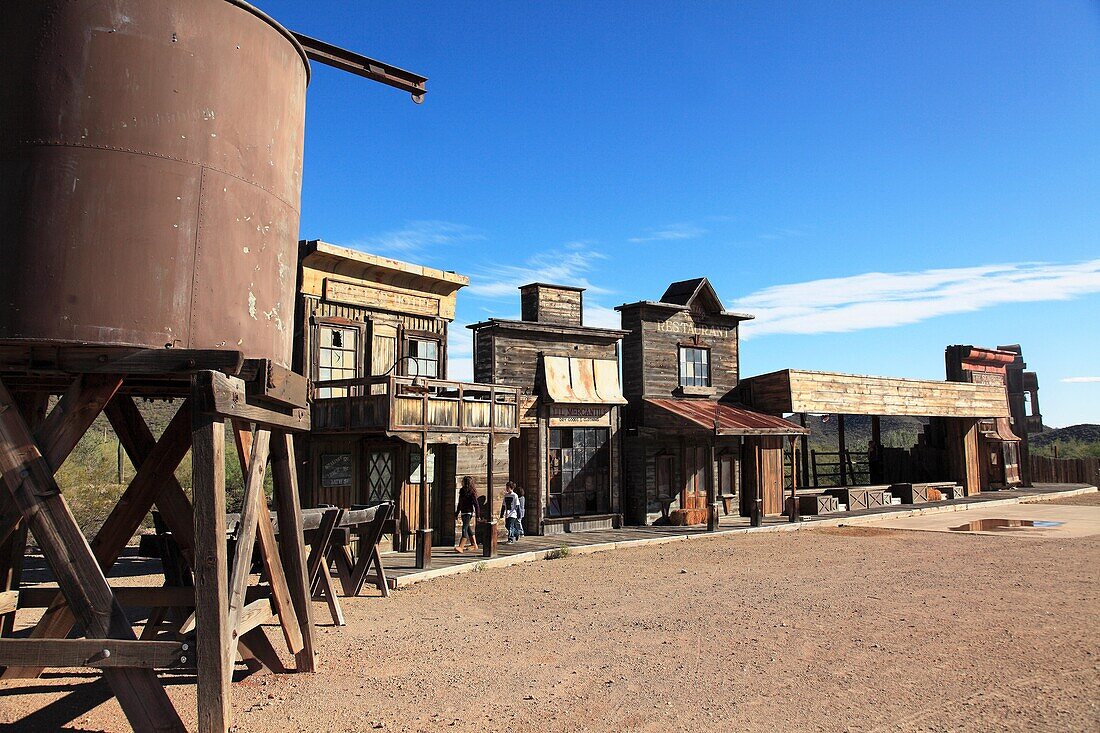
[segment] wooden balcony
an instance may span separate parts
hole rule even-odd
[[[385,376],[315,382],[312,391],[312,431],[325,433],[447,433],[518,434],[519,389],[511,387],[389,375]]]

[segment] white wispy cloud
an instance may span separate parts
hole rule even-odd
[[[589,326],[602,328],[617,329],[621,328],[621,321],[620,314],[612,308],[589,302],[586,300],[584,304],[583,313],[584,325]]]
[[[631,243],[640,243],[656,241],[682,240],[693,239],[708,233],[708,230],[692,222],[680,222],[649,230],[644,234],[627,239]]]
[[[420,220],[409,222],[401,228],[389,231],[354,242],[355,248],[374,253],[391,254],[395,253],[402,254],[416,253],[431,247],[436,247],[481,240],[486,237],[467,225],[437,220]]]
[[[591,294],[608,292],[588,281],[587,274],[591,272],[598,261],[606,259],[606,255],[594,250],[587,242],[572,242],[561,248],[533,255],[522,265],[498,265],[476,268],[470,273],[471,281],[465,292],[471,295],[489,298],[518,297],[517,287],[533,282],[542,282],[586,288]]]
[[[1060,381],[1064,383],[1100,383],[1100,376],[1083,376],[1081,377],[1072,377],[1062,378]]]
[[[1100,292],[1100,259],[1076,263],[1016,263],[895,273],[876,272],[769,287],[733,301],[731,309],[756,314],[756,320],[745,324],[744,335],[834,333],[911,324],[939,316],[973,311],[1008,303],[1066,300],[1086,294]]]

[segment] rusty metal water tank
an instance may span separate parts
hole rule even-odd
[[[303,49],[288,31],[247,3],[230,0],[6,0],[0,24],[0,56],[4,60],[0,90],[0,339],[70,344],[79,343],[187,348],[229,348],[289,366],[293,325],[306,87],[310,69]]]

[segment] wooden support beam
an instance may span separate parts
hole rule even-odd
[[[324,595],[324,599],[327,605],[334,624],[337,626],[342,626],[346,625],[340,602],[335,589],[335,584],[331,575],[327,562],[321,564],[319,571],[319,586]]]
[[[808,487],[810,483],[809,460],[809,450],[808,433],[805,433],[800,436],[800,452],[802,477],[801,484],[804,487]],[[801,427],[807,428],[807,418],[806,413],[799,413],[799,423]]]
[[[495,557],[497,551],[498,537],[495,502],[494,450],[495,442],[490,434],[487,445],[487,461],[486,504],[487,516],[485,522],[486,529],[482,545],[483,556],[487,558]]]
[[[416,542],[416,568],[421,569],[427,569],[431,568],[432,548],[432,530],[430,526],[429,509],[430,500],[427,479],[428,448],[427,439],[427,431],[421,433],[420,450],[421,454],[420,473],[420,480],[418,488],[418,522]],[[427,425],[428,419],[427,408],[428,400],[423,400],[423,407],[422,424]]]
[[[107,639],[2,639],[0,643],[0,664],[20,666],[114,668],[138,668],[149,669],[193,666],[194,654],[189,654],[190,646],[187,642],[171,641],[150,641]]]
[[[0,545],[3,545],[17,529],[22,519],[22,515],[18,508],[5,492],[4,494],[0,494]]]
[[[278,620],[273,607],[269,598],[261,598],[245,605],[240,612],[235,629],[237,637],[242,637],[250,631],[262,625],[274,623]]]
[[[0,579],[0,591],[19,589],[27,542],[27,524],[22,519],[22,513],[7,492],[0,490],[0,513],[7,519],[0,519]],[[49,393],[40,391],[16,395],[16,401],[28,427],[33,430],[44,420],[49,400]],[[0,614],[0,637],[9,636],[14,632],[15,612]],[[0,666],[0,674],[4,671]]]
[[[280,429],[294,431],[308,431],[310,427],[310,412],[308,408],[298,408],[279,411],[257,404],[248,397],[245,382],[235,377],[230,377],[219,372],[206,371],[196,374],[197,395],[202,410],[225,417],[253,423],[273,429]]]
[[[190,446],[191,400],[184,401],[169,427],[173,429],[171,434],[166,430],[160,441],[156,440],[131,396],[118,395],[107,406],[105,412],[123,447],[139,475],[147,471],[150,475],[149,480],[159,484],[159,491],[155,491],[154,500],[186,562],[193,565],[194,547],[193,510],[189,499],[175,476],[174,471]],[[165,444],[163,448],[157,447],[169,437],[173,445]],[[131,487],[138,481],[136,475]]]
[[[789,522],[800,522],[799,505],[797,493],[799,469],[796,452],[796,436],[790,436],[790,441],[792,454],[791,469],[791,492],[790,496],[791,504],[789,514]]]
[[[842,487],[848,486],[847,465],[847,451],[845,431],[845,420],[843,414],[838,414],[838,437],[839,459],[839,482]]]
[[[314,645],[310,587],[307,572],[300,500],[298,487],[293,438],[289,433],[274,433],[272,441],[271,454],[274,490],[279,528],[278,537],[283,566],[303,639],[303,650],[295,654],[297,671],[314,671],[316,664]]]
[[[296,654],[303,650],[304,644],[297,615],[289,589],[274,526],[265,499],[258,514],[258,538],[265,570],[271,590],[272,598],[287,645],[292,654]],[[253,443],[253,432],[254,428],[252,424],[233,421],[235,441],[243,472],[247,474]]]
[[[201,548],[194,564],[196,617],[198,729],[200,733],[226,733],[230,727],[231,713],[231,697],[230,686],[233,658],[229,655],[230,639],[225,523],[224,424],[220,417],[196,410],[192,419],[193,463],[194,530],[196,547]]]
[[[237,630],[245,603],[245,594],[250,575],[260,512],[267,513],[266,499],[264,495],[264,482],[270,444],[270,432],[265,429],[258,429],[253,438],[251,455],[248,461],[240,524],[238,530],[232,571],[229,577],[229,608],[228,625],[230,632],[229,646],[225,652],[231,660],[237,645]]]
[[[104,574],[109,571],[152,506],[159,488],[163,496],[179,485],[172,474],[188,450],[191,442],[189,425],[191,417],[189,403],[185,401],[146,460],[141,463],[134,478],[112,510],[91,544],[92,552]],[[32,638],[64,638],[72,628],[75,618],[64,597],[59,593],[31,633]],[[8,667],[0,678],[35,677],[41,673],[41,669]],[[182,537],[176,537],[182,548],[193,532],[183,531]],[[117,400],[112,400],[107,409],[108,417],[116,424],[112,416],[112,407]],[[129,397],[122,397],[123,402],[128,401],[136,409]],[[120,439],[127,443],[120,431]]]
[[[952,479],[962,487],[965,497],[981,493],[981,466],[978,441],[978,420],[969,418],[946,418],[946,446]]]
[[[120,586],[113,589],[117,601],[124,607],[156,608],[161,607],[170,608],[194,605],[194,587],[160,586]],[[55,599],[58,592],[56,588],[44,587],[35,587],[18,590],[18,608],[37,608],[48,607]]]
[[[717,463],[714,438],[709,441],[707,448],[707,455],[708,465],[706,473],[707,481],[706,492],[707,514],[707,532],[713,532],[719,529]]]
[[[102,570],[54,480],[51,469],[36,445],[5,386],[0,381],[0,465],[5,485],[18,506],[52,570],[65,597],[88,637],[136,640],[133,630],[107,582]],[[109,668],[104,673],[129,722],[137,730],[184,730],[184,726],[163,688],[151,670],[131,668]]]
[[[117,375],[105,375],[86,374],[78,377],[34,432],[36,442],[52,471],[56,472],[92,424],[122,385],[122,377]]]
[[[30,361],[38,371],[66,372],[76,374],[95,373],[129,375],[151,375],[186,374],[205,369],[212,369],[231,374],[237,374],[245,363],[242,352],[221,349],[199,350],[177,349],[153,349],[133,347],[85,346],[60,347],[54,346],[38,348],[34,346],[4,345],[0,347],[0,368],[25,369]]]

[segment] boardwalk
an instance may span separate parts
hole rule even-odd
[[[499,566],[538,558],[548,551],[564,548],[577,552],[609,548],[617,543],[647,541],[674,541],[697,535],[706,535],[705,527],[637,526],[611,530],[603,530],[546,536],[529,536],[512,545],[501,542],[497,557],[488,561],[478,553],[458,553],[449,547],[433,547],[432,569],[419,571],[415,566],[415,553],[383,553],[383,561],[391,578],[396,579],[397,587],[457,572],[473,570],[477,567]],[[965,498],[918,505],[896,505],[865,510],[833,513],[825,515],[804,517],[798,528],[859,522],[888,515],[903,516],[908,513],[974,507],[1007,500],[1041,499],[1046,496],[1084,488],[1084,484],[1041,484],[1032,488],[995,491]],[[719,533],[745,532],[751,529],[748,517],[721,516]],[[764,520],[763,529],[790,529],[791,525],[785,517],[771,517]]]

